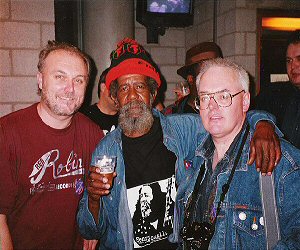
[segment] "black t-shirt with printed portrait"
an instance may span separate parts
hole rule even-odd
[[[125,164],[125,176],[127,189],[128,203],[133,222],[134,234],[134,249],[176,249],[177,244],[170,243],[167,238],[173,232],[173,226],[174,204],[176,191],[175,184],[175,166],[176,158],[175,154],[168,150],[163,143],[163,137],[162,130],[159,119],[155,117],[154,123],[149,133],[141,137],[135,138],[130,138],[122,135],[123,152]]]

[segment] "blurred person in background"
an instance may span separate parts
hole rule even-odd
[[[212,42],[203,42],[192,47],[186,52],[185,65],[177,70],[177,74],[184,78],[188,82],[189,86],[189,94],[184,96],[178,99],[175,103],[170,105],[163,110],[163,113],[167,115],[169,114],[178,113],[180,114],[185,113],[194,113],[198,114],[198,110],[195,107],[195,99],[197,96],[196,82],[196,78],[201,68],[201,66],[204,61],[212,58],[223,57],[222,52],[220,48],[216,43]]]
[[[286,69],[289,80],[288,82],[281,82],[269,83],[267,87],[255,98],[255,108],[267,111],[274,115],[276,118],[277,124],[282,131],[285,138],[298,148],[300,148],[300,30],[295,30],[290,36],[287,41],[286,60]]]
[[[105,134],[112,131],[117,127],[118,121],[118,106],[114,100],[111,97],[108,90],[105,85],[105,78],[107,74],[109,69],[105,69],[102,73],[99,80],[98,87],[98,95],[99,99],[98,103],[96,103],[83,110],[82,113],[83,113],[87,116],[93,121],[98,124]]]

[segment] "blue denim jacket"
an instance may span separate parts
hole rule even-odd
[[[248,137],[242,152],[241,159],[238,165],[231,183],[230,188],[222,205],[220,213],[217,219],[215,232],[210,244],[210,249],[266,249],[266,238],[263,223],[263,215],[259,184],[259,174],[254,166],[247,166],[250,147],[250,139],[253,134],[253,129]],[[280,226],[281,239],[278,243],[275,249],[300,249],[300,150],[283,140],[281,140],[282,158],[274,171],[275,190]],[[179,184],[177,211],[182,211],[194,187],[195,182],[199,172],[199,164],[186,172],[186,180]],[[223,169],[217,178],[217,191],[214,203],[216,207],[222,192],[222,187],[227,181],[232,167],[227,168]],[[205,136],[196,151],[196,156],[204,161],[204,153],[202,145],[208,136]],[[255,231],[251,227],[254,222],[258,227]]]
[[[114,179],[114,185],[109,195],[101,198],[99,222],[96,224],[88,208],[88,195],[86,189],[82,199],[80,202],[78,216],[77,214],[79,228],[82,235],[87,239],[100,239],[100,249],[133,249],[133,230],[132,221],[127,202],[127,198],[125,178],[125,167],[122,152],[121,130],[119,127],[107,135],[99,144],[93,154],[92,165],[94,165],[94,157],[99,154],[108,154],[117,156],[117,164],[116,169],[117,175]],[[198,139],[198,137],[203,137],[205,131],[198,115],[186,115],[182,116],[174,115],[166,117],[157,111],[153,110],[154,115],[159,117],[162,126],[164,143],[168,149],[176,154],[177,158],[174,171],[176,171],[176,182],[180,181],[181,172],[184,168],[183,163],[185,159],[193,159]]]
[[[88,194],[86,189],[84,195],[80,202],[77,218],[79,229],[84,238],[89,239],[100,239],[100,249],[133,249],[133,227],[128,205],[125,178],[125,167],[122,152],[121,129],[119,128],[106,135],[98,145],[93,154],[92,165],[95,165],[95,156],[99,154],[108,154],[117,156],[117,164],[116,169],[117,175],[114,179],[114,185],[109,196],[103,196],[100,201],[99,221],[96,223],[88,208]],[[202,159],[199,157],[195,157],[195,151],[200,142],[207,134],[203,127],[200,116],[191,114],[165,116],[153,109],[153,114],[160,118],[163,134],[164,143],[168,149],[176,154],[177,158],[175,169],[176,182],[181,184],[177,192],[177,197],[183,197],[186,193],[184,187],[189,185],[189,176],[186,176],[187,171],[185,162],[189,162],[192,168],[196,169]],[[178,242],[179,238],[179,231],[183,215],[182,210],[175,209],[174,213],[173,234],[168,238],[172,242]],[[274,118],[266,113],[252,113],[250,123],[254,128],[259,119],[270,120]],[[194,190],[192,185],[189,190]]]

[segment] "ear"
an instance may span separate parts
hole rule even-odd
[[[42,90],[43,84],[43,80],[42,73],[38,72],[37,75],[38,88],[41,90]]]
[[[102,84],[101,82],[100,87],[101,92],[104,92],[106,89],[108,91],[105,84],[103,82]]]
[[[243,112],[247,112],[249,110],[250,104],[250,94],[251,93],[247,92],[245,94],[244,92],[243,99]]]

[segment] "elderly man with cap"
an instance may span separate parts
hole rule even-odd
[[[174,212],[174,202],[176,198],[176,182],[181,183],[187,169],[199,166],[194,153],[199,139],[206,135],[199,116],[193,114],[177,116],[165,116],[155,109],[151,109],[157,90],[161,83],[161,79],[156,67],[145,50],[135,41],[127,38],[119,43],[116,50],[111,53],[111,65],[106,78],[106,85],[112,96],[119,105],[119,126],[105,137],[99,144],[93,154],[91,166],[86,181],[86,188],[79,206],[77,217],[80,233],[88,239],[100,239],[100,249],[132,249],[136,248],[151,249],[176,249],[177,245],[168,241],[177,242],[177,235],[169,237],[173,231],[177,232],[180,218]],[[100,174],[100,170],[96,167],[96,157],[99,155],[117,156],[117,162],[112,186],[108,184],[108,179]],[[262,115],[256,114],[249,121],[252,126]],[[251,151],[261,156],[260,146]],[[150,192],[152,186],[158,186],[158,192]],[[143,215],[137,218],[133,215],[138,213]],[[157,193],[164,198],[157,199]],[[255,157],[253,153],[250,157],[254,161]],[[147,194],[139,190],[149,190]]]
[[[214,58],[223,57],[222,52],[220,48],[216,43],[212,42],[205,42],[198,44],[189,49],[186,53],[185,65],[177,70],[177,74],[181,76],[188,82],[190,93],[184,97],[180,98],[174,103],[164,109],[163,112],[165,115],[176,113],[198,113],[198,111],[195,107],[194,101],[197,96],[196,82],[196,78],[200,70],[203,61]]]

